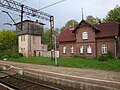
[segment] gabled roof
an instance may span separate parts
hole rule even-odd
[[[75,34],[71,32],[75,29],[73,28],[68,28],[62,32],[59,36],[58,38],[58,42],[66,42],[71,41],[71,42],[76,40],[75,35]]]
[[[100,31],[100,29],[87,22],[84,20],[82,20],[74,30],[73,32],[74,34],[77,30],[83,23],[93,28],[97,31]]]
[[[119,25],[117,22],[111,21],[113,22],[106,22],[99,24],[92,25],[95,27],[100,29],[100,32],[96,33],[96,37],[107,37],[119,35],[120,30]]]
[[[59,42],[69,42],[76,41],[76,36],[75,35],[76,33],[74,32],[76,32],[79,27],[80,29],[80,24],[82,27],[82,23],[86,23],[85,24],[90,26],[91,27],[96,30],[96,34],[95,32],[96,36],[95,38],[108,37],[117,36],[115,35],[119,36],[118,35],[120,36],[120,25],[117,23],[113,21],[111,22],[106,22],[98,24],[96,24],[92,25],[88,23],[84,20],[82,20],[76,28],[71,30],[71,28],[68,28],[61,33],[58,39]]]

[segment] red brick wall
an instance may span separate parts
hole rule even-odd
[[[107,46],[107,51],[112,51],[114,58],[115,56],[115,55],[116,41],[115,42],[114,38],[100,38],[102,39],[97,39],[97,57],[98,57],[102,54],[101,45],[106,44]]]

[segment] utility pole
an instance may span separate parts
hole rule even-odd
[[[23,9],[24,5],[21,5],[21,30],[23,30],[23,12],[24,14]]]
[[[54,29],[54,17],[52,16],[50,16],[50,23],[51,31],[50,29],[51,33],[51,38],[50,36],[51,42],[51,60],[54,60],[54,53],[55,55],[54,50],[55,52],[54,47],[53,41]]]

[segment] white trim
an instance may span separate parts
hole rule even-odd
[[[66,52],[66,46],[63,46],[63,47],[62,51],[63,49],[62,53],[65,54]]]
[[[88,32],[82,32],[82,39],[88,39]]]
[[[71,46],[70,49],[70,53],[72,53],[73,55],[74,51],[74,46]]]
[[[92,53],[92,49],[91,45],[87,45],[87,53],[90,54]]]
[[[108,45],[104,44],[102,45],[101,46],[101,50],[102,54],[107,54],[107,46]]]
[[[84,46],[82,45],[81,44],[79,50],[81,55],[82,54],[84,53]]]

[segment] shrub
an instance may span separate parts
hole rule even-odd
[[[112,53],[112,51],[108,51],[107,55],[109,59],[112,59],[113,58]]]
[[[98,59],[98,61],[107,61],[108,60],[108,56],[105,54],[101,55]]]
[[[11,54],[12,59],[13,58],[16,58],[23,57],[23,54],[19,53],[15,53]]]
[[[10,56],[6,54],[7,55],[3,55],[1,58],[2,60],[6,58],[8,58],[6,59],[10,58]]]
[[[74,54],[73,57],[75,58],[80,57],[76,54]]]

